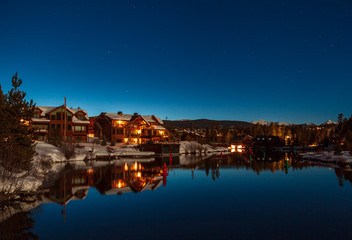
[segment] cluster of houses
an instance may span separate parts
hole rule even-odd
[[[80,108],[74,109],[63,105],[56,107],[46,107],[38,106],[35,108],[34,115],[30,124],[36,138],[41,141],[45,141],[49,139],[50,134],[78,142],[86,142],[95,137],[112,142],[119,142],[141,144],[146,143],[151,141],[156,142],[163,142],[168,140],[169,134],[167,130],[163,126],[163,121],[159,118],[153,115],[125,114],[121,112],[111,113],[102,112],[99,116],[89,117],[86,111]]]

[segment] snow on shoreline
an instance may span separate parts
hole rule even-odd
[[[350,153],[345,151],[345,152],[342,153],[342,155],[334,155],[334,152],[330,152],[324,151],[322,152],[309,152],[301,153],[300,156],[303,159],[311,161],[318,161],[328,163],[336,163],[340,165],[347,165],[347,164],[351,165],[352,163],[352,157]]]
[[[180,144],[180,148],[179,153],[182,154],[191,154],[193,153],[198,154],[205,153],[224,152],[228,152],[229,150],[228,148],[224,147],[213,147],[207,144],[201,144],[195,141],[181,141]]]

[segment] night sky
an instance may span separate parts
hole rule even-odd
[[[16,71],[23,80],[22,90],[40,106],[57,106],[63,104],[66,95],[69,107],[80,107],[87,110],[90,117],[104,112],[115,112],[153,114],[165,119],[195,119],[204,118],[222,120],[238,120],[249,121],[261,119],[297,123],[313,122],[319,124],[329,119],[336,120],[339,113],[344,113],[348,118],[352,113],[352,0],[286,1],[255,0],[231,1],[154,0],[86,1],[24,1],[0,0],[0,80],[4,92],[10,89],[11,78]]]

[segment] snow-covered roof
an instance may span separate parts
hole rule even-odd
[[[50,120],[45,118],[32,118],[32,122],[50,122]]]
[[[114,120],[129,121],[130,121],[133,115],[131,114],[122,114],[120,115],[116,113],[106,113],[105,115],[111,119]]]
[[[157,117],[155,118],[160,122],[158,123],[163,124],[163,120],[162,122],[161,118]]]
[[[41,116],[45,116],[48,113],[52,111],[57,108],[64,106],[62,104],[61,106],[55,107],[40,106],[36,106],[36,108],[38,108],[42,111]],[[78,109],[68,108],[66,105],[66,109],[70,111],[74,114],[80,111],[84,112],[87,116],[88,115],[86,111],[82,109]]]
[[[162,126],[158,125],[153,125],[152,128],[154,128],[156,130],[164,130],[166,129]]]
[[[144,119],[144,120],[149,123],[153,123],[156,121],[153,119],[153,115],[141,115]]]
[[[135,115],[131,114],[127,114],[109,113],[105,113],[105,117],[106,116],[113,120],[130,121],[133,117]],[[160,124],[163,124],[163,122],[160,118],[156,117],[153,115],[138,115],[140,116],[148,123],[153,123],[157,122],[154,120],[156,119]],[[155,117],[155,119],[154,118],[152,117]]]
[[[73,115],[72,122],[74,123],[89,124],[90,124],[90,121],[86,120],[81,120],[74,116]]]
[[[50,107],[40,106],[36,106],[36,108],[38,108],[42,111],[41,116],[46,116],[44,115],[55,109],[57,107]]]
[[[163,124],[163,121],[159,118],[153,115],[141,115],[145,120],[145,121],[149,123],[154,123],[156,118],[157,122],[160,122],[158,123]],[[155,119],[154,118],[152,117],[155,117]]]

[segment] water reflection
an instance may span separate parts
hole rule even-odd
[[[30,211],[26,211],[22,212],[23,204],[17,203],[12,203],[5,206],[5,205],[0,206],[0,209],[2,213],[2,220],[4,220],[0,222],[0,239],[6,240],[25,239],[39,239],[39,236],[32,232],[33,231],[35,224],[34,216],[40,211],[40,207],[34,209]],[[15,214],[10,217],[6,218],[3,214],[13,213]]]
[[[313,166],[324,167],[334,167],[334,172],[337,177],[337,181],[340,186],[344,186],[346,181],[352,183],[352,172],[335,166],[327,166],[323,164],[306,162],[298,159],[296,154],[292,153],[278,152],[255,152],[251,154],[241,152],[237,152],[226,155],[191,155],[171,156],[149,159],[132,159],[118,160],[110,162],[89,162],[77,164],[67,164],[54,174],[48,176],[39,190],[36,196],[36,201],[29,203],[19,202],[8,205],[2,206],[0,220],[0,236],[6,236],[2,239],[36,239],[39,237],[32,233],[35,222],[32,217],[38,212],[38,206],[42,204],[53,203],[60,205],[64,222],[66,214],[66,205],[75,200],[81,200],[86,198],[90,188],[95,188],[101,195],[116,195],[116,197],[126,194],[140,193],[144,191],[153,191],[162,186],[167,186],[168,172],[172,170],[181,169],[188,170],[193,180],[195,177],[195,171],[202,172],[215,181],[221,178],[221,171],[228,169],[234,169],[252,171],[259,175],[264,171],[273,173],[282,172],[289,175],[291,172],[309,168]]]
[[[41,190],[45,193],[41,196],[47,201],[54,202],[61,205],[68,204],[69,201],[83,199],[87,196],[88,190],[92,187],[97,189],[101,194],[108,195],[116,194],[119,195],[130,192],[138,193],[147,190],[154,190],[160,186],[165,180],[163,177],[163,169],[160,163],[158,165],[155,161],[149,162],[125,162],[121,161],[103,166],[95,166],[77,167],[68,163],[63,170],[59,174],[58,178],[50,188],[46,186]]]

